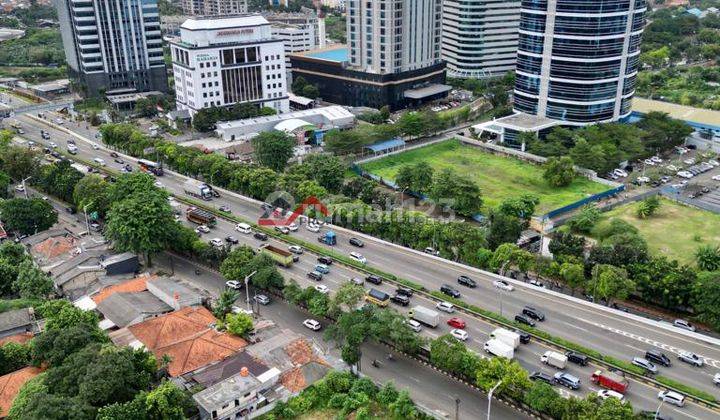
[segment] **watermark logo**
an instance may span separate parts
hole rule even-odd
[[[313,209],[324,217],[329,217],[329,212],[327,208],[318,198],[311,196],[302,201],[298,206],[294,206],[295,202],[291,195],[285,192],[272,193],[266,202],[273,205],[263,204],[264,213],[258,220],[258,224],[262,226],[290,226],[300,216],[305,214],[308,209]],[[289,213],[284,209],[294,207],[293,211]]]

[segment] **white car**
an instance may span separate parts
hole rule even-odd
[[[683,162],[688,165],[692,165],[696,162],[694,158],[690,158],[683,161]]]
[[[677,166],[673,165],[667,165],[666,168],[667,170],[675,172],[678,171],[679,168]]]
[[[604,390],[599,390],[597,393],[598,397],[604,400],[610,398],[615,398],[619,400],[620,401],[624,401],[624,395],[618,392],[612,390],[606,389],[602,389]]]
[[[613,171],[613,174],[619,177],[627,177],[628,175],[628,173],[627,172],[623,170],[618,168]]]
[[[238,281],[234,280],[230,280],[225,282],[225,284],[228,288],[237,290],[241,288],[242,287],[242,283]]]
[[[49,142],[50,147],[53,148],[58,148],[58,147],[57,143],[53,142]]]
[[[437,309],[447,313],[453,313],[454,311],[454,305],[451,303],[444,301],[436,304]]]
[[[677,392],[667,390],[665,391],[660,391],[658,394],[658,398],[663,401],[670,404],[680,407],[682,407],[684,404],[685,397]]]
[[[159,188],[163,188],[163,184],[159,181],[155,181],[154,184],[155,187]]]
[[[244,314],[252,316],[254,315],[252,310],[250,310],[236,306],[233,305],[231,308],[231,312],[234,314]]]
[[[205,225],[200,225],[194,230],[198,233],[209,233],[210,231],[210,229]]]
[[[364,279],[360,277],[353,277],[349,279],[350,282],[356,285],[362,286],[364,283]]]
[[[682,319],[677,319],[673,321],[673,325],[676,327],[690,331],[695,332],[696,330],[695,326],[694,326],[687,321]]]
[[[720,162],[719,162],[716,160],[708,160],[708,162],[706,163],[708,163],[714,167],[720,166]]]
[[[713,377],[713,383],[718,386],[720,386],[720,373],[716,373]]]
[[[100,148],[98,144],[96,143],[92,143],[92,148],[95,150],[99,150]]]
[[[655,166],[656,164],[655,162],[650,159],[645,159],[644,162],[647,165],[651,166]]]
[[[664,161],[660,157],[656,155],[652,157],[649,159],[656,163],[661,163]]]
[[[712,177],[712,180],[719,181],[720,181],[720,175],[716,175]]]
[[[678,146],[676,149],[677,153],[681,155],[685,154],[689,152],[689,150],[683,147]]]
[[[687,171],[679,171],[677,174],[677,176],[688,179],[692,178],[694,176],[691,172]]]
[[[322,284],[318,284],[314,286],[315,290],[323,294],[329,294],[330,290],[328,287]]]
[[[21,193],[25,191],[25,189],[23,185],[21,183],[14,188],[15,190],[16,191]]]
[[[677,357],[682,361],[697,367],[703,367],[704,361],[701,357],[694,353],[687,351],[681,351]]]
[[[297,245],[292,245],[288,247],[288,249],[291,253],[298,254],[303,254],[303,252],[304,252],[302,247]]]
[[[61,118],[56,118],[54,121],[55,123],[60,125],[64,124],[64,120]]]
[[[514,290],[514,286],[504,280],[496,280],[492,282],[494,286],[502,290],[508,291],[512,291]]]
[[[99,165],[101,166],[105,166],[105,161],[101,158],[94,158],[93,161]]]
[[[219,248],[224,246],[223,241],[219,238],[214,238],[210,240],[210,244],[213,246],[217,247]]]
[[[313,319],[307,319],[303,321],[303,325],[308,328],[314,331],[318,331],[322,328],[321,324],[317,321]]]
[[[320,226],[315,224],[307,224],[306,227],[308,231],[316,233],[320,231]]]
[[[637,178],[637,181],[641,183],[648,183],[650,182],[650,178],[646,176],[642,176]]]
[[[422,328],[421,324],[417,321],[410,319],[409,319],[405,321],[405,324],[409,326],[411,330],[412,330],[417,333],[421,332]]]
[[[466,331],[459,329],[452,329],[450,333],[453,337],[461,341],[465,341],[468,339],[469,335]]]
[[[366,264],[367,263],[367,259],[361,254],[357,252],[351,252],[349,255],[351,259],[352,259],[362,264]]]
[[[298,230],[299,227],[297,223],[294,222],[290,224],[287,227],[289,230],[294,232]]]

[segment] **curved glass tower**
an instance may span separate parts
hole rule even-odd
[[[522,0],[519,43],[514,94],[514,107],[517,111],[562,121],[567,125],[578,125],[614,121],[628,116],[631,112],[631,100],[634,93],[639,60],[641,38],[645,23],[646,0]]]

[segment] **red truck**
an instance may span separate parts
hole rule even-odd
[[[591,381],[597,384],[602,387],[621,393],[625,393],[629,385],[628,380],[622,375],[616,372],[604,371],[598,370],[593,373],[591,377]]]

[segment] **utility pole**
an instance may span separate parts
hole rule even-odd
[[[24,194],[26,199],[28,199],[29,198],[25,182],[33,177],[31,176],[28,177],[22,180],[21,183],[22,185]]]
[[[257,271],[254,271],[248,275],[244,278],[244,282],[246,290],[246,299],[247,311],[251,311],[250,305],[249,290],[249,286],[248,286],[250,278],[254,275],[255,275]]]
[[[459,420],[459,409],[461,401],[460,398],[456,397],[455,398],[455,420]]]
[[[493,396],[494,391],[502,384],[502,380],[501,380],[489,391],[488,395],[488,399],[487,416],[487,420],[490,420],[491,406],[492,394]]]

